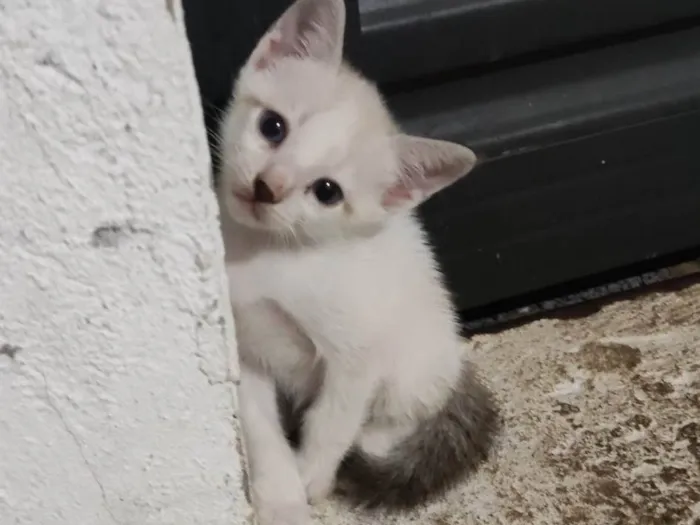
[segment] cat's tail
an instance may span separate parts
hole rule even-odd
[[[501,421],[493,396],[467,363],[464,368],[461,378],[446,405],[434,416],[421,422],[413,433],[397,444],[391,453],[385,457],[370,456],[356,447],[346,457],[339,471],[339,486],[341,494],[355,504],[367,508],[383,507],[405,509],[421,505],[452,487],[476,470],[487,458],[500,431]]]

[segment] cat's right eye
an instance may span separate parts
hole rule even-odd
[[[287,124],[284,118],[277,112],[270,110],[264,110],[260,116],[258,124],[259,131],[261,134],[271,145],[276,146],[280,145],[285,139],[287,135]]]

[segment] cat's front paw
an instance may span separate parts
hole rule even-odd
[[[297,456],[297,462],[301,478],[306,490],[306,494],[309,502],[315,504],[327,498],[333,491],[335,480],[335,470],[330,470],[325,466],[319,462],[312,459],[306,459],[304,455]]]
[[[312,525],[312,522],[308,505],[304,504],[278,504],[271,502],[258,502],[255,506],[255,510],[257,525]]]

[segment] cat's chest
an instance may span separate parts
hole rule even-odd
[[[255,303],[264,300],[270,300],[288,303],[313,290],[315,280],[322,281],[332,261],[319,260],[318,256],[310,257],[299,254],[292,256],[285,254],[265,253],[250,257],[235,258],[227,261],[226,267],[230,290],[231,300],[234,305],[243,305]]]

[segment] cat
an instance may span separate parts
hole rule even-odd
[[[342,61],[346,11],[342,0],[296,0],[262,38],[239,73],[232,98],[222,122],[219,197],[228,276],[240,358],[239,409],[249,471],[249,493],[261,525],[306,525],[311,523],[309,504],[323,499],[336,490],[357,505],[408,509],[432,500],[474,471],[488,456],[501,426],[496,401],[465,358],[454,307],[414,210],[418,204],[466,175],[476,164],[476,154],[462,145],[403,134],[389,113],[376,86]]]

